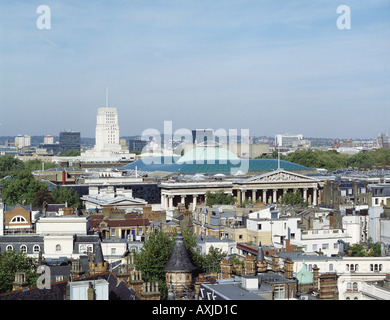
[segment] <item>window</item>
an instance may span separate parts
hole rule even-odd
[[[322,245],[322,249],[329,249],[329,244],[325,243],[323,244]]]
[[[13,251],[13,246],[11,245],[7,245],[6,250],[7,251]]]
[[[258,230],[261,230],[262,229],[262,225],[260,224],[258,224]]]
[[[22,216],[16,216],[12,218],[11,223],[25,223],[27,222],[25,218]]]
[[[353,284],[353,286],[352,290],[354,291],[358,291],[358,285],[355,281]]]
[[[116,248],[111,248],[111,255],[115,255],[116,253]]]
[[[283,286],[275,286],[274,289],[274,300],[284,299],[285,297],[285,287]]]
[[[57,252],[60,252],[61,250],[61,245],[59,244],[57,244],[55,248],[56,253]]]
[[[332,272],[333,270],[333,264],[329,264],[329,272]]]
[[[318,250],[317,245],[318,244],[313,244],[312,246],[312,250],[315,251],[317,251]]]
[[[27,253],[27,246],[25,245],[21,245],[20,247],[20,251],[24,253]]]
[[[40,246],[38,245],[34,245],[33,248],[33,252],[35,253],[39,253],[40,251]]]

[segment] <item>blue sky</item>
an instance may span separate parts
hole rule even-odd
[[[302,133],[305,137],[374,138],[379,132],[389,132],[390,114],[390,1],[319,0],[276,1],[250,0],[167,0],[89,1],[83,0],[31,1],[1,1],[0,9],[0,135],[26,134],[31,135],[50,134],[55,135],[64,130],[79,130],[84,137],[94,137],[97,108],[105,105],[105,88],[109,87],[110,106],[118,107],[120,135],[136,135],[149,128],[163,131],[163,120],[171,120],[174,130],[181,128],[249,129],[251,135],[271,135],[289,132]],[[41,30],[36,27],[37,7],[43,3],[51,8],[51,30]],[[338,5],[348,5],[351,10],[351,30],[339,30],[335,24],[339,16],[336,12]]]

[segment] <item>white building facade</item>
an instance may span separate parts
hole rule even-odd
[[[120,142],[119,135],[119,131],[118,116],[117,109],[113,107],[108,107],[108,101],[106,107],[98,108],[95,135],[95,145],[92,150],[88,150],[84,153],[81,154],[82,158],[116,158],[125,160],[129,158],[129,150],[123,150]]]

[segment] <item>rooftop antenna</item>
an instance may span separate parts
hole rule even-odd
[[[106,108],[110,107],[109,106],[108,101],[108,87],[106,87]]]

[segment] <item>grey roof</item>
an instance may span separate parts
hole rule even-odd
[[[249,291],[243,288],[240,283],[236,282],[228,281],[221,281],[220,283],[212,284],[201,284],[200,288],[203,288],[210,292],[212,292],[216,300],[268,300],[257,293],[264,293],[268,292],[264,290]],[[200,292],[202,293],[202,289]]]
[[[4,212],[12,211],[14,209],[19,206],[20,208],[21,206],[24,210],[28,211],[32,211],[32,205],[30,204],[26,205],[22,205],[18,203],[18,204],[11,206],[12,205],[7,205],[5,204],[4,208]]]
[[[100,240],[99,241],[94,247],[94,263],[96,264],[100,263],[104,263],[104,260],[103,253]]]
[[[300,252],[293,252],[289,253],[285,252],[278,252],[277,255],[282,258],[284,259],[288,258],[292,260],[293,261],[301,261],[304,259],[305,261],[309,261],[320,260],[318,261],[325,260],[330,260],[328,259],[335,260],[342,260],[343,258],[338,256],[336,257],[320,256],[316,254],[307,254]]]
[[[258,250],[256,258],[256,261],[260,261],[261,262],[265,260],[264,255],[263,249],[261,243],[259,243]]]
[[[190,259],[186,248],[184,243],[184,239],[180,232],[180,230],[175,238],[175,241],[171,255],[167,264],[164,270],[167,271],[186,272],[193,271],[195,268],[192,263]]]

